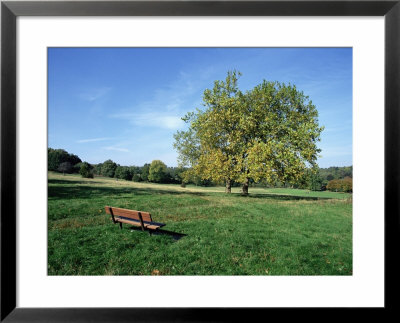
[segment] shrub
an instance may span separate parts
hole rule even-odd
[[[115,171],[115,177],[119,179],[130,180],[132,179],[132,175],[129,167],[125,166],[117,166],[116,170]]]
[[[342,180],[341,181],[341,188],[343,192],[352,192],[352,178],[348,177],[346,177]]]
[[[348,177],[347,177],[343,179],[337,179],[329,181],[326,187],[327,190],[338,192],[352,192],[352,178]]]
[[[94,178],[92,168],[90,164],[86,162],[85,162],[83,163],[82,164],[79,172],[82,177],[85,178]]]
[[[328,189],[326,190],[334,191],[336,192],[340,190],[340,185],[339,180],[334,179],[334,180],[329,181],[326,187]]]
[[[103,164],[101,163],[94,165],[93,168],[93,173],[96,175],[102,175],[102,172],[101,172]]]

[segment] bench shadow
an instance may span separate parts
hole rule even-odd
[[[155,231],[151,231],[151,235],[166,235],[170,236],[176,241],[177,241],[186,236],[188,235],[186,234],[180,233],[163,229],[159,229]],[[143,232],[142,229],[137,227],[130,227],[128,228],[132,231],[138,231]],[[149,233],[149,231],[147,230],[143,233]]]

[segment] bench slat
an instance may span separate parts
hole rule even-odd
[[[152,220],[151,222],[147,221],[143,221],[144,225],[155,225],[161,227],[167,225],[163,223],[154,222]],[[120,220],[119,219],[128,221],[137,222],[140,224],[140,222],[141,221],[132,219],[119,216],[120,217],[116,217],[116,220]]]
[[[139,212],[142,217],[143,221],[152,222],[151,214],[149,212],[145,212],[120,208],[105,206],[105,210],[107,214],[111,214],[110,209],[111,207],[114,216],[121,216],[132,219],[139,220],[140,220],[139,216]]]
[[[141,227],[141,225],[140,221],[133,220],[129,220],[117,217],[115,220],[117,221],[115,222],[121,222],[126,224],[130,224],[136,226]],[[144,222],[144,227],[150,229],[157,229],[163,226],[166,224],[153,222],[147,223],[149,222],[145,223]]]
[[[127,220],[116,218],[116,222],[122,222],[120,223],[130,224],[132,225],[141,227],[141,225],[139,221]]]

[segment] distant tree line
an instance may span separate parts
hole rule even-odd
[[[177,167],[167,167],[161,160],[154,160],[149,164],[148,162],[142,166],[122,166],[109,159],[102,163],[93,165],[93,171],[94,175],[107,177],[137,182],[171,183],[180,184],[182,181],[181,173],[185,170]]]
[[[319,175],[321,179],[321,184],[322,188],[332,191],[341,192],[352,192],[352,188],[353,166],[346,166],[344,167],[337,167],[321,168],[319,171]]]
[[[352,192],[352,166],[347,166],[345,167],[339,167],[319,168],[307,169],[302,178],[301,178],[295,183],[288,183],[277,181],[272,183],[262,180],[257,183],[251,183],[252,186],[259,187],[279,188],[286,187],[304,189],[308,189],[312,191],[322,191],[329,190],[337,192]]]
[[[80,169],[80,163],[82,162],[80,158],[74,154],[70,154],[66,151],[62,149],[56,149],[48,148],[48,170],[52,171],[56,171],[64,173],[78,173]]]
[[[155,160],[142,166],[123,166],[116,163],[110,159],[98,164],[91,164],[87,162],[83,162],[78,156],[69,153],[63,149],[56,149],[48,148],[48,170],[57,172],[70,174],[74,173],[79,174],[83,177],[88,178],[92,178],[95,176],[101,176],[124,180],[139,182],[171,183],[178,184],[182,184],[182,173],[187,169],[179,167],[167,167],[166,164],[159,160]],[[191,183],[198,185],[203,185],[205,181],[194,179]]]
[[[309,175],[308,184],[310,190],[318,191],[321,190],[328,190],[338,192],[352,192],[352,183],[353,171],[352,166],[346,166],[344,167],[339,167],[319,168],[316,173]]]
[[[320,168],[319,172],[320,176],[326,185],[329,181],[336,179],[343,179],[347,177],[353,178],[352,177],[353,171],[353,167],[351,166],[348,166],[344,167],[338,167]]]
[[[193,184],[197,186],[218,186],[225,185],[224,180],[214,181],[207,179],[203,179],[192,172],[188,172],[189,169],[185,167],[169,167],[160,160],[154,160],[150,163],[146,163],[142,166],[123,166],[116,163],[110,159],[98,164],[91,164],[87,162],[83,162],[79,157],[62,149],[56,149],[48,148],[48,170],[63,173],[75,173],[87,178],[92,178],[95,176],[101,176],[123,180],[138,182],[149,182],[171,184],[180,184],[184,186],[187,184]],[[329,190],[339,192],[352,192],[352,166],[340,167],[318,168],[308,169],[296,183],[288,183],[277,181],[272,183],[262,179],[257,182],[250,180],[249,185],[252,187],[287,187],[304,189],[308,189],[314,191]],[[242,186],[242,183],[233,181],[232,186],[235,187]]]

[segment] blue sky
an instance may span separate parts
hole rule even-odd
[[[177,155],[173,148],[173,134],[178,130],[185,129],[185,124],[180,118],[197,107],[201,108],[202,94],[206,88],[212,88],[214,80],[225,79],[227,71],[235,69],[243,73],[238,83],[242,91],[252,88],[264,79],[294,84],[307,95],[317,107],[320,125],[325,126],[319,146],[322,150],[318,163],[320,167],[352,165],[352,48],[48,48],[48,147],[61,148],[79,156],[82,160],[95,164],[110,159],[121,165],[142,165],[156,159],[162,160],[169,166],[177,166]]]

